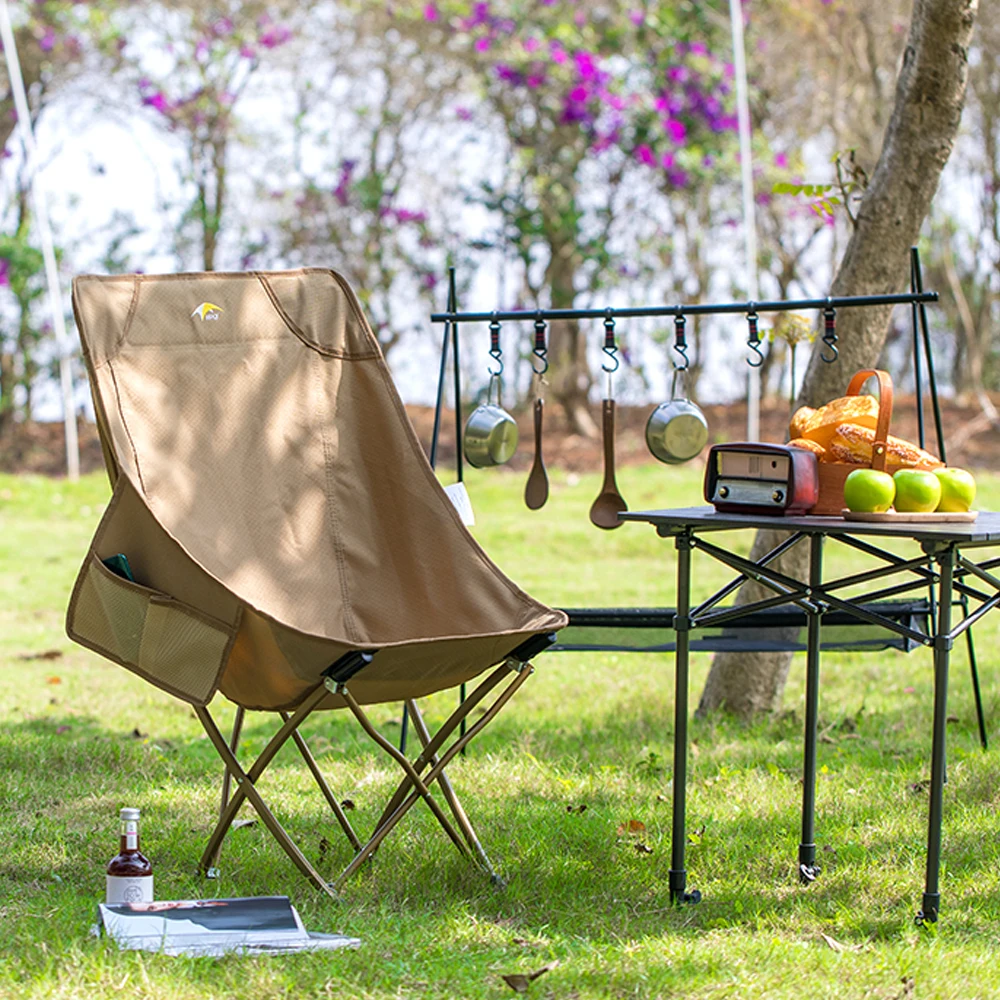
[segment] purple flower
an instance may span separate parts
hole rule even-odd
[[[669,118],[664,123],[664,128],[670,137],[672,141],[678,144],[683,143],[687,134],[687,130],[684,123],[674,118]]]
[[[583,51],[575,53],[575,59],[577,71],[582,79],[587,80],[593,79],[596,74],[596,68],[593,57],[590,53]]]
[[[564,64],[568,58],[567,54],[559,42],[555,41],[550,43],[550,56],[553,62],[560,64]]]
[[[645,15],[643,11],[638,9],[630,12],[629,16],[631,21],[637,26],[642,26],[645,21]]]
[[[430,22],[437,21],[440,16],[435,3],[428,3],[424,8],[423,15],[425,20]]]
[[[463,106],[459,106],[455,108],[456,117],[463,121],[468,121],[473,118],[471,110]]]
[[[244,44],[240,47],[239,54],[242,58],[249,59],[255,58],[256,54],[256,49],[252,46],[248,44]]]
[[[475,43],[475,49],[479,52],[487,52],[491,48],[492,42],[489,37],[479,37]]]
[[[777,153],[774,158],[774,165],[780,169],[787,169],[789,164],[788,158],[785,153]]]
[[[532,53],[538,50],[540,43],[536,37],[528,37],[523,40],[522,45],[525,52]]]
[[[8,258],[0,258],[0,287],[9,287],[10,283],[9,275],[10,265]]]
[[[170,103],[162,92],[158,91],[156,93],[147,96],[143,98],[143,104],[152,107],[157,111],[165,115],[169,115],[173,108]]]
[[[647,166],[656,166],[656,159],[651,148],[647,144],[642,144],[637,147],[635,151],[636,158],[643,164]]]
[[[258,41],[260,45],[268,49],[273,49],[289,41],[292,36],[292,32],[286,26],[278,25],[270,28],[259,36]]]
[[[38,44],[41,50],[47,52],[52,50],[56,41],[56,36],[54,31],[51,27],[47,27],[44,33],[39,40]]]
[[[427,290],[432,290],[436,287],[438,280],[437,276],[431,272],[427,272],[422,276],[421,283],[423,288]]]
[[[703,56],[708,54],[708,50],[705,44],[701,42],[696,42],[691,44],[689,49],[690,53],[694,55]]]
[[[213,31],[217,37],[226,37],[232,33],[234,29],[233,21],[228,17],[224,17],[217,20],[213,26]]]

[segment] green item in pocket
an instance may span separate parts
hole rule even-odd
[[[123,553],[119,553],[103,560],[103,564],[114,573],[119,576],[130,581],[135,582],[127,557]]]

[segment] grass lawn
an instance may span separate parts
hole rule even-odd
[[[824,874],[810,889],[797,885],[803,657],[794,660],[782,714],[747,726],[722,718],[693,721],[689,799],[689,884],[705,893],[699,906],[672,908],[668,896],[673,660],[637,654],[552,654],[539,658],[536,675],[451,774],[482,840],[509,883],[500,891],[464,862],[419,805],[335,903],[309,887],[259,823],[232,832],[224,846],[221,881],[205,883],[194,870],[217,808],[220,767],[190,708],[66,640],[62,622],[70,586],[109,491],[102,476],[72,484],[37,478],[0,477],[0,997],[223,997],[498,998],[513,995],[501,977],[560,963],[528,987],[533,997],[641,997],[908,998],[1000,996],[1000,769],[996,752],[979,751],[963,644],[953,657],[940,925],[921,931],[912,922],[923,889],[932,675],[929,653],[826,654],[823,661],[817,837]],[[585,517],[600,479],[554,473],[551,500],[540,513],[523,508],[523,477],[493,470],[469,475],[479,539],[508,573],[539,598],[565,606],[673,603],[673,549],[644,524],[601,533]],[[117,846],[117,810],[124,804],[142,808],[143,846],[154,861],[158,898],[288,893],[311,930],[348,932],[364,939],[358,951],[277,958],[177,959],[122,952],[88,934],[104,886],[103,867]],[[304,730],[336,792],[357,804],[351,819],[365,832],[397,779],[342,712],[308,722]],[[260,784],[282,820],[320,869],[334,875],[351,855],[293,748],[287,747]],[[700,471],[651,466],[623,469],[618,483],[632,508],[699,503]],[[1000,615],[991,615],[975,629],[993,738],[1000,744]],[[272,717],[253,715],[245,734],[248,752],[261,748],[273,729]],[[722,580],[719,569],[696,555],[696,589],[706,594]],[[1000,478],[981,476],[981,507],[1000,510]],[[382,706],[372,716],[391,739],[398,733],[398,707]],[[833,572],[862,562],[830,545],[826,565]],[[692,701],[699,693],[709,659],[701,654],[693,662]],[[429,702],[430,722],[450,712],[451,695]],[[746,552],[750,536],[730,539]],[[620,833],[634,819],[641,832]]]

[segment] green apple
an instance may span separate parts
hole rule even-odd
[[[885,472],[865,468],[853,470],[847,477],[844,486],[844,501],[849,510],[860,512],[884,512],[892,505],[896,490],[896,486],[892,477]]]
[[[935,470],[941,489],[941,498],[936,509],[945,512],[964,512],[970,509],[976,495],[976,484],[972,475],[963,469],[955,468],[944,468]]]
[[[893,477],[896,489],[894,505],[898,512],[916,513],[931,512],[936,509],[941,498],[941,486],[936,475],[932,471],[908,468],[897,470]]]

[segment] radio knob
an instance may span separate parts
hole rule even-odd
[[[775,490],[772,494],[772,500],[776,503],[781,503],[784,498],[784,494],[782,490]]]
[[[719,497],[724,499],[729,496],[730,491],[728,486],[721,486],[718,491]]]

